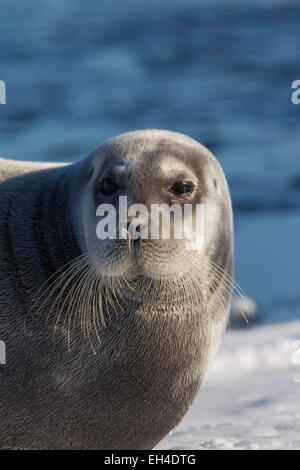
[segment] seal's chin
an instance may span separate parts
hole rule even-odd
[[[129,245],[118,243],[103,247],[91,256],[91,260],[98,273],[103,276],[116,277],[126,277],[133,278],[142,276],[150,279],[157,280],[173,279],[181,276],[189,272],[195,260],[195,254],[190,252],[185,249],[184,244],[169,244],[151,243],[149,242],[145,243],[137,240]]]

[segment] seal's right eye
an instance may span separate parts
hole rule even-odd
[[[108,196],[112,195],[113,194],[118,190],[120,189],[120,187],[116,181],[115,181],[110,177],[106,177],[100,184],[100,190],[103,195]]]

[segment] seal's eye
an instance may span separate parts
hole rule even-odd
[[[174,183],[171,189],[173,193],[180,196],[186,194],[191,193],[193,192],[195,187],[193,183],[188,181],[178,181]]]
[[[100,184],[100,191],[106,196],[108,196],[114,194],[120,187],[112,178],[108,177],[107,176]]]

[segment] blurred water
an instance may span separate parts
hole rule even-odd
[[[50,2],[1,0],[0,53],[0,78],[7,84],[7,105],[0,105],[0,155],[4,157],[31,160],[74,161],[83,157],[102,140],[119,133],[140,128],[163,128],[187,133],[209,147],[221,161],[229,181],[236,219],[237,279],[247,293],[259,301],[264,321],[275,321],[300,316],[299,268],[300,196],[300,158],[299,151],[300,107],[291,103],[291,83],[300,77],[300,57],[299,38],[300,2],[284,0],[243,1],[217,0],[163,0],[126,0],[54,0]]]

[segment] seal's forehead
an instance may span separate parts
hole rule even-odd
[[[184,134],[176,132],[166,130],[150,129],[140,130],[121,134],[107,141],[108,144],[113,144],[122,145],[124,144],[131,145],[131,144],[140,146],[150,148],[163,141],[168,141],[169,144],[176,144],[183,145],[187,147],[197,149],[199,150],[200,148],[205,149],[204,146],[194,139]]]
[[[179,159],[172,155],[165,155],[160,161],[158,166],[160,171],[163,175],[168,176],[171,174],[176,174],[180,173],[185,174],[189,174],[191,171],[191,169],[183,160]]]
[[[162,136],[154,138],[147,134],[146,138],[139,135],[134,137],[130,135],[122,138],[116,138],[109,141],[103,147],[106,158],[116,162],[120,160],[132,163],[132,162],[147,163],[154,162],[160,165],[160,161],[168,157],[173,157],[179,161],[185,162],[189,166],[189,161],[196,160],[206,160],[210,153],[205,147],[198,143],[191,145],[189,140],[183,142],[169,137]]]
[[[186,174],[191,172],[195,174],[207,167],[207,163],[211,162],[215,159],[208,150],[204,146],[190,138],[183,135],[165,131],[138,131],[118,136],[104,143],[101,147],[96,150],[95,159],[95,166],[100,166],[101,170],[105,167],[114,167],[114,171],[120,173],[136,169],[143,173],[157,174],[158,173],[170,176],[170,172]]]

